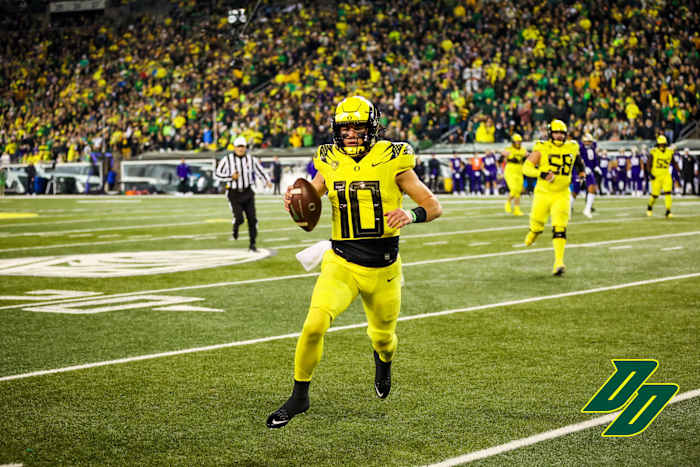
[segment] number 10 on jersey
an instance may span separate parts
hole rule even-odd
[[[384,228],[383,211],[380,190],[379,181],[352,181],[348,185],[346,181],[335,181],[334,186],[338,196],[340,216],[341,236],[344,238],[350,238],[350,215],[352,218],[353,238],[370,237],[381,237],[384,233]],[[358,191],[367,190],[370,192],[372,201],[374,224],[370,227],[363,227],[361,223],[360,202],[358,198]]]

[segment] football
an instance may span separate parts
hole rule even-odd
[[[298,178],[294,183],[290,192],[291,197],[290,210],[290,214],[293,220],[303,229],[308,232],[312,231],[318,222],[321,214],[322,208],[321,200],[317,192],[310,182],[303,178]]]

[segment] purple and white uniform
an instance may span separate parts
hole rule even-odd
[[[462,175],[462,160],[458,157],[454,157],[450,159],[450,163],[452,172],[453,188],[453,193],[459,193],[464,191],[465,187],[465,181]]]
[[[609,163],[609,159],[606,154],[602,154],[599,158],[599,165],[601,172],[601,177],[600,184],[601,190],[604,188],[606,192],[610,192],[610,175],[608,172]]]
[[[485,182],[494,182],[497,180],[497,176],[498,170],[496,157],[493,152],[488,152],[483,158],[485,177]]]
[[[584,163],[586,176],[586,186],[588,187],[597,185],[594,173],[599,171],[599,157],[597,153],[597,143],[593,142],[587,147],[581,140],[579,143],[581,156]]]
[[[631,153],[633,154],[629,157],[630,173],[630,189],[637,191],[643,191],[642,170],[642,165],[641,157],[635,153]]]

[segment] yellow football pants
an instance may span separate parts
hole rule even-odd
[[[672,178],[671,174],[667,170],[663,173],[654,173],[655,179],[650,181],[650,191],[651,195],[655,196],[659,196],[663,192],[668,193],[672,192],[673,185]]]
[[[310,381],[314,370],[320,361],[323,351],[324,336],[332,321],[345,311],[357,296],[361,296],[368,324],[367,332],[373,347],[383,361],[388,362],[392,360],[398,341],[395,331],[401,303],[401,263],[400,256],[394,264],[381,268],[372,268],[360,266],[349,262],[329,250],[324,255],[321,272],[313,291],[311,303],[301,334],[297,343],[295,356],[294,379],[298,381]]]
[[[542,232],[547,221],[550,215],[553,228],[558,229],[566,228],[568,224],[570,204],[570,194],[569,190],[564,190],[559,192],[535,192],[530,217],[530,230],[534,232]]]
[[[507,186],[511,196],[516,198],[520,196],[522,192],[524,179],[523,178],[522,169],[518,166],[514,167],[509,162],[506,166],[504,177],[506,181]]]

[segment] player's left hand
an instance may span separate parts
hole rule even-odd
[[[402,209],[396,209],[384,214],[386,218],[388,226],[392,228],[397,229],[411,223],[412,219],[407,212]]]

